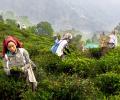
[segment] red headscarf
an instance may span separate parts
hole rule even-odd
[[[3,45],[3,52],[2,53],[4,58],[6,52],[7,52],[8,49],[7,48],[9,42],[11,42],[15,43],[16,47],[18,48],[22,48],[22,44],[17,38],[12,36],[8,36],[5,40],[4,38]]]

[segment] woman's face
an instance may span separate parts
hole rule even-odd
[[[16,50],[16,46],[14,42],[9,42],[7,47],[10,52],[14,53]]]

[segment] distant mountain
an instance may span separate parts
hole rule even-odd
[[[112,14],[109,10],[109,5],[106,9],[104,4],[102,8],[100,4],[100,3],[94,0],[93,1],[89,0],[78,0],[74,1],[70,0],[51,0],[53,1],[47,0],[2,0],[0,4],[0,9],[3,10],[9,10],[14,11],[17,15],[22,16],[28,16],[33,23],[37,23],[41,21],[49,21],[53,26],[56,31],[60,30],[71,29],[73,28],[78,30],[86,32],[97,31],[112,30],[112,29],[119,21],[120,16],[117,13],[118,8],[117,7],[113,9],[113,10],[110,8],[112,10]],[[107,8],[108,10],[106,10]]]

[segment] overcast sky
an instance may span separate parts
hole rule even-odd
[[[68,2],[69,2],[73,4],[80,5],[80,4],[92,6],[97,5],[97,7],[99,7],[103,8],[101,7],[106,8],[115,8],[115,6],[120,7],[120,0],[64,0],[63,1]],[[25,1],[26,3],[26,1],[30,3],[31,3],[31,6],[33,2],[38,2],[39,3],[43,1],[44,0],[0,0],[0,8],[2,9],[6,9],[11,7],[15,5],[13,4],[16,4],[16,2],[20,3],[18,4],[21,5],[21,10],[22,8],[22,3],[23,5]],[[52,0],[49,1],[52,2]],[[20,1],[22,2],[17,2]],[[62,0],[59,0],[61,1],[62,1]]]
[[[13,11],[19,15],[22,16],[27,16],[32,20],[37,21],[37,17],[42,17],[42,13],[41,13],[42,11],[43,13],[45,5],[46,6],[50,6],[48,4],[48,2],[52,2],[50,3],[52,4],[53,1],[59,4],[67,3],[65,4],[69,5],[64,7],[69,7],[68,6],[75,10],[76,10],[77,13],[81,14],[82,17],[88,17],[83,15],[86,13],[83,13],[82,15],[81,10],[83,7],[83,12],[85,12],[86,11],[88,15],[95,16],[96,20],[98,20],[102,17],[100,21],[107,21],[104,23],[110,22],[114,24],[112,25],[115,25],[120,22],[120,0],[0,0],[0,11],[5,10],[9,10]],[[49,13],[45,13],[46,16],[50,16],[46,14],[48,14]],[[37,16],[35,15],[38,15],[38,13],[41,15]],[[41,18],[38,18],[38,22],[40,19]],[[55,4],[51,5],[53,6],[55,6]],[[104,16],[100,16],[103,14]],[[60,7],[62,7],[61,5]],[[63,8],[65,9],[67,8]],[[49,10],[49,7],[48,8]],[[110,20],[107,20],[108,19]]]

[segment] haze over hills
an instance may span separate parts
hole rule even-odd
[[[38,23],[41,21],[49,21],[53,26],[56,31],[75,28],[74,29],[86,32],[101,31],[110,31],[112,30],[114,26],[118,24],[120,20],[120,15],[119,17],[120,11],[119,12],[120,2],[117,0],[105,0],[107,1],[101,0],[102,1],[94,0],[55,0],[49,1],[51,0],[2,0],[0,4],[0,10],[3,11],[10,10],[14,12],[19,16],[28,16],[32,23]]]

